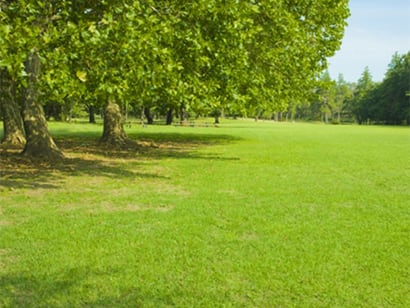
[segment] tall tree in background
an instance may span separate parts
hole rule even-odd
[[[362,76],[357,83],[352,100],[352,108],[357,120],[360,124],[365,122],[397,125],[405,123],[410,124],[410,106],[408,97],[406,95],[410,88],[410,52],[404,55],[394,54],[390,63],[384,79],[381,83],[376,83],[372,82],[369,70],[366,68]]]
[[[319,80],[318,87],[318,91],[319,101],[321,106],[320,110],[322,115],[322,121],[328,124],[329,117],[332,113],[335,103],[335,97],[336,83],[332,80],[328,71],[325,71],[322,75]]]
[[[372,77],[370,71],[368,67],[366,67],[363,72],[360,79],[359,79],[353,94],[352,103],[351,108],[352,106],[352,111],[355,116],[358,123],[361,124],[366,123],[370,118],[370,110],[374,105],[374,101],[372,95],[371,97],[372,92],[375,87],[375,83],[372,81]]]
[[[343,111],[343,110],[346,106],[347,101],[351,98],[351,93],[352,95],[350,88],[348,84],[344,79],[343,75],[339,74],[336,82],[335,89],[335,99],[334,110],[336,114],[336,119],[337,123],[341,123],[341,115]]]
[[[376,103],[378,108],[374,115],[374,119],[390,124],[400,124],[405,123],[410,124],[410,106],[409,99],[406,95],[410,89],[410,51],[404,55],[394,54],[388,68],[387,72],[383,81],[378,87],[376,93]]]

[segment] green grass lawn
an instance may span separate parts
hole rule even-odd
[[[128,136],[138,143],[127,149],[112,151],[99,147],[97,142],[103,128],[98,125],[51,123],[50,129],[68,158],[58,166],[32,165],[12,152],[1,149],[0,212],[0,307],[46,307],[83,306],[166,307],[410,307],[410,129],[402,127],[343,126],[240,121],[227,121],[218,127],[197,127],[135,126],[127,129]]]

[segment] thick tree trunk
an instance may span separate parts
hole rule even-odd
[[[30,157],[50,161],[63,158],[63,155],[56,145],[49,132],[47,123],[43,109],[37,100],[37,85],[40,69],[40,60],[37,53],[33,52],[27,61],[25,67],[26,72],[28,76],[28,84],[23,97],[23,122],[27,141],[24,149],[23,154]]]
[[[0,107],[2,111],[3,117],[4,136],[0,142],[13,145],[21,145],[25,144],[26,140],[24,132],[23,124],[20,112],[20,108],[16,100],[16,92],[15,85],[8,73],[3,70],[0,73],[0,87],[1,91],[0,96]]]
[[[104,113],[104,128],[103,135],[100,142],[113,146],[118,146],[124,144],[127,140],[127,136],[123,127],[122,117],[120,108],[118,104],[109,101],[105,108]]]
[[[11,103],[6,103],[2,105],[3,115],[3,119],[4,135],[1,141],[3,143],[14,145],[24,145],[26,142],[21,114],[20,114],[18,106],[13,102],[9,102]]]

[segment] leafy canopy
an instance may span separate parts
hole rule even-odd
[[[308,94],[318,73],[327,67],[326,61],[340,46],[349,13],[347,0],[338,1],[334,0],[257,0],[249,1],[234,0],[166,1],[140,0],[87,1],[67,0],[59,1],[17,0],[0,2],[0,66],[8,70],[15,80],[24,87],[26,83],[24,64],[32,50],[37,50],[42,60],[41,89],[47,98],[61,101],[68,98],[110,100],[120,102],[133,100],[138,103],[151,102],[173,106],[184,104],[196,110],[211,110],[215,108],[240,109],[264,108],[285,109],[289,101],[301,100]]]

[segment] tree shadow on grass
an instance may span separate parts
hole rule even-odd
[[[113,159],[143,160],[168,158],[185,159],[197,159],[236,160],[240,158],[223,156],[216,153],[201,153],[197,151],[200,147],[231,143],[239,139],[229,135],[225,135],[174,133],[135,133],[130,135],[128,141],[120,146],[113,147],[102,144],[96,139],[92,138],[84,138],[80,135],[70,135],[70,137],[58,138],[56,141],[58,145],[63,151],[90,154]]]
[[[67,176],[79,176],[83,175],[94,176],[101,176],[109,178],[150,178],[167,179],[155,173],[143,172],[137,166],[147,160],[160,160],[165,158],[184,159],[229,160],[239,160],[239,158],[222,156],[217,153],[201,153],[197,151],[201,147],[232,142],[238,139],[228,135],[181,134],[175,133],[144,133],[131,135],[129,141],[118,147],[113,147],[100,144],[97,139],[84,136],[80,134],[73,134],[69,136],[56,138],[56,142],[65,154],[64,160],[49,162],[37,161],[21,155],[22,148],[11,148],[0,145],[0,189],[15,189],[19,188],[38,189],[48,189],[59,188]]]
[[[239,158],[229,157],[224,157],[215,153],[198,153],[197,151],[200,147],[231,143],[240,139],[230,135],[201,134],[187,133],[144,133],[130,133],[128,142],[119,147],[113,147],[101,145],[97,139],[88,137],[84,138],[83,133],[71,134],[66,137],[55,138],[58,145],[63,151],[72,151],[93,154],[101,156],[125,159],[133,159],[137,156],[141,159],[160,159],[169,157],[187,159],[208,159],[231,160],[236,160]]]
[[[121,270],[116,268],[102,269],[97,269],[90,266],[85,266],[74,268],[65,268],[60,272],[50,273],[46,273],[36,276],[30,273],[20,273],[0,274],[0,307],[76,307],[80,306],[95,307],[137,307],[142,306],[144,302],[151,303],[155,303],[160,306],[175,306],[174,302],[172,298],[172,293],[168,291],[162,294],[156,290],[150,290],[143,286],[136,285],[133,287],[124,288],[117,285],[110,288],[106,283],[112,276],[121,275]]]
[[[67,268],[62,272],[45,274],[40,277],[33,276],[31,273],[17,273],[0,275],[0,306],[9,307],[41,307],[64,306],[76,306],[80,302],[74,302],[70,295],[75,293],[76,289],[87,283],[87,280],[98,278],[103,279],[115,274],[117,271],[113,269],[96,270],[89,267],[81,267],[77,268]],[[83,297],[88,294],[84,294],[84,296],[76,299],[82,301],[82,304],[93,305],[93,302],[89,302],[92,297],[89,299]],[[91,289],[94,288],[90,285]]]
[[[34,162],[17,154],[13,155],[5,155],[3,153],[1,158],[2,162],[1,171],[0,187],[12,189],[22,188],[35,189],[48,189],[59,188],[62,184],[66,176],[76,176],[84,174],[111,177],[137,177],[150,176],[147,174],[139,174],[136,172],[131,172],[125,169],[120,169],[119,167],[106,165],[100,161],[93,160],[93,161],[76,158],[66,158],[59,163],[47,164],[39,162]]]

